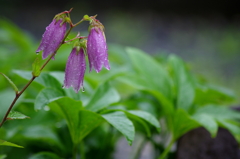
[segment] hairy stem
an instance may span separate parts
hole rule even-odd
[[[32,77],[20,92],[17,92],[15,97],[8,109],[3,118],[0,124],[0,128],[1,128],[3,124],[4,124],[7,119],[7,117],[12,109],[16,102],[22,94],[29,86],[34,80],[37,76],[35,76],[33,75]],[[59,46],[54,52],[42,66],[40,69],[41,72],[44,68],[55,55],[60,47],[62,45],[59,45]],[[62,40],[61,44],[63,44],[65,40],[71,31],[73,27],[77,26],[75,24],[74,26],[70,26],[69,30],[68,31],[65,35],[63,40]]]
[[[0,129],[3,124],[7,119],[7,117],[14,105],[23,92],[27,89],[29,85],[33,82],[36,77],[34,75],[30,80],[20,92],[16,93],[16,95],[10,106],[7,111],[5,115],[0,124]]]

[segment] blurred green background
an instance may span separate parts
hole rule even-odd
[[[54,15],[64,10],[67,10],[73,7],[72,16],[73,21],[77,21],[85,14],[93,15],[98,14],[98,19],[105,25],[108,44],[117,44],[137,47],[149,53],[165,55],[171,53],[177,54],[181,57],[188,63],[190,68],[198,75],[205,78],[211,82],[231,88],[240,96],[239,74],[240,60],[240,12],[237,6],[237,1],[226,1],[222,0],[218,1],[215,0],[211,1],[204,0],[200,2],[184,0],[180,1],[174,0],[165,1],[161,0],[157,1],[139,1],[135,0],[129,1],[125,0],[119,1],[109,1],[105,0],[99,1],[93,0],[85,1],[72,0],[68,1],[58,0],[48,1],[44,0],[40,1],[33,1],[27,0],[23,1],[15,0],[0,0],[0,18],[12,22],[29,34],[32,44],[25,45],[33,45],[31,50],[33,54],[37,47],[35,44],[39,42],[46,26],[50,23]],[[14,44],[22,38],[12,41],[13,45],[3,47],[8,51],[1,49],[1,61],[9,57],[9,50],[15,57],[11,56],[13,58],[20,58],[24,53],[20,53]],[[5,45],[7,40],[6,32],[1,29],[0,36],[1,41],[0,45]],[[74,30],[82,30],[81,35],[86,35],[87,23],[79,26]],[[20,64],[23,69],[30,69],[28,62],[24,61]],[[10,64],[4,65],[2,62],[1,67],[12,69]],[[240,101],[239,96],[236,105]],[[0,24],[0,29],[4,25]]]

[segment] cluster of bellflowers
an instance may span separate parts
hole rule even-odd
[[[88,59],[90,73],[94,69],[97,73],[101,71],[103,66],[110,71],[110,65],[109,65],[107,49],[106,38],[104,32],[104,26],[96,18],[96,16],[91,16],[85,15],[82,20],[75,24],[72,23],[70,16],[70,11],[65,11],[56,15],[51,23],[47,26],[45,31],[42,37],[41,43],[36,51],[37,53],[42,51],[42,58],[44,59],[48,57],[51,59],[54,59],[55,55],[62,44],[71,42],[73,45],[72,51],[70,53],[66,65],[65,74],[65,78],[63,88],[68,88],[72,86],[76,94],[81,88],[83,91],[83,84],[86,67],[85,55]],[[73,27],[77,26],[84,21],[89,21],[89,35],[86,37],[81,37],[79,34],[74,38],[68,41],[65,41],[66,38],[71,31]],[[69,24],[69,29],[67,29]]]

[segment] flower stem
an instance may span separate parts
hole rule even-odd
[[[14,99],[9,107],[2,120],[0,124],[0,128],[1,128],[3,124],[4,124],[7,119],[8,114],[9,114],[16,102],[22,94],[29,86],[34,80],[37,76],[32,75],[32,77],[20,92],[16,92],[16,95]],[[41,72],[44,68],[55,55],[60,47],[62,45],[59,45],[59,46],[54,52],[42,66],[40,69]],[[61,43],[63,44],[65,40],[71,31],[73,27],[70,27],[64,38]]]
[[[75,24],[72,25],[72,27],[74,27],[82,23],[82,22],[87,21],[85,19],[81,19],[80,21]]]
[[[5,115],[0,124],[0,129],[3,124],[7,119],[7,117],[14,105],[23,92],[24,92],[33,81],[36,77],[34,75],[30,80],[25,86],[22,90],[22,91],[16,93],[16,95],[10,106],[7,111]]]
[[[164,153],[161,153],[158,159],[164,159],[168,156],[167,155],[169,152],[171,148],[175,141],[176,140],[172,139],[168,146],[166,148],[163,152]]]

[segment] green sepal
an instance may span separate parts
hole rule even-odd
[[[40,68],[41,68],[40,62],[40,58],[37,56],[35,60],[32,65],[32,71],[33,69],[32,74],[34,77],[38,77],[39,76],[41,72]]]
[[[0,72],[0,74],[2,74],[4,78],[5,77],[7,80],[11,85],[16,93],[17,95],[18,91],[19,91],[17,87],[10,78],[9,79],[6,75]]]

